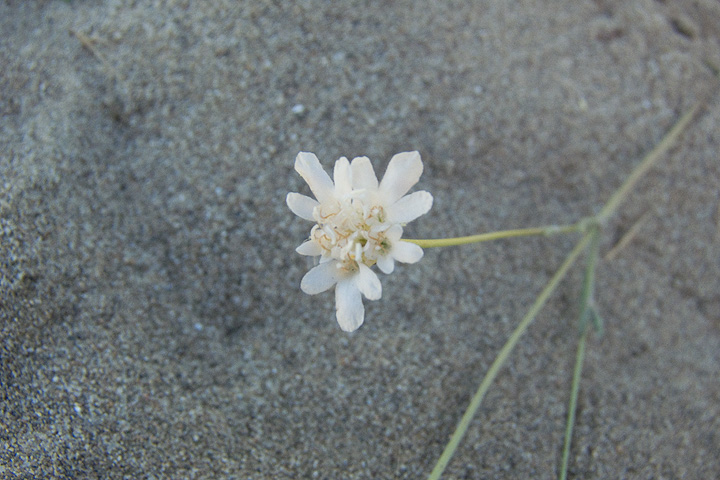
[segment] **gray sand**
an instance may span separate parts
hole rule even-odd
[[[422,478],[429,473],[497,351],[574,243],[575,237],[522,239],[427,252],[423,261],[383,277],[383,299],[366,303],[367,323],[352,335],[337,328],[332,294],[309,297],[299,290],[300,279],[311,263],[293,252],[310,226],[290,213],[283,201],[287,191],[309,191],[291,166],[298,150],[315,152],[329,170],[337,157],[369,155],[380,172],[396,152],[418,149],[426,168],[419,186],[436,196],[432,211],[407,228],[407,237],[425,238],[575,221],[596,211],[684,111],[700,100],[707,106],[604,230],[603,256],[640,220],[635,238],[614,258],[599,263],[598,304],[606,322],[606,335],[590,337],[571,458],[571,478],[709,479],[720,473],[720,197],[720,89],[713,73],[720,67],[720,3],[714,0],[675,1],[425,2],[331,2],[47,1],[7,1],[0,3],[0,253],[1,257],[0,478],[296,478],[359,479]],[[445,478],[551,478],[557,474],[577,335],[576,317],[581,269],[577,266],[524,337],[484,402]]]

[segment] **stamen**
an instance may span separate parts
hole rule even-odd
[[[311,232],[311,237],[324,251],[323,255],[338,261],[338,267],[351,271],[357,270],[359,262],[369,266],[374,265],[379,257],[386,253],[389,247],[385,233],[389,226],[383,224],[385,213],[382,206],[372,204],[367,193],[367,189],[357,189],[351,191],[346,197],[335,203],[318,206],[314,208],[314,215],[317,221]]]

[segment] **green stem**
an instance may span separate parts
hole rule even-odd
[[[568,408],[561,467],[560,480],[566,480],[569,460],[571,442],[575,419],[575,414],[577,406],[577,400],[588,332],[588,318],[594,313],[594,296],[595,272],[598,258],[599,244],[599,228],[595,225],[588,234],[591,238],[588,253],[580,303],[579,322],[581,335],[579,341],[571,388],[571,393]]]
[[[519,229],[498,231],[475,235],[460,237],[436,239],[403,239],[403,241],[414,243],[424,248],[444,247],[455,246],[507,238],[540,235],[551,235],[565,233],[577,232],[581,230],[581,223],[569,225],[553,226]]]
[[[559,233],[580,232],[584,234],[582,238],[547,284],[501,350],[480,384],[461,420],[430,475],[429,480],[439,479],[452,457],[490,386],[522,335],[536,316],[567,271],[590,241],[594,242],[588,266],[588,273],[593,277],[585,282],[583,295],[585,304],[582,310],[586,320],[588,314],[597,315],[591,303],[599,232],[599,228],[616,210],[638,181],[670,147],[700,109],[700,104],[697,104],[678,121],[662,140],[640,163],[631,173],[626,180],[613,194],[597,215],[571,225],[500,231],[477,235],[445,239],[421,240],[406,240],[426,248],[461,245],[505,238],[535,235],[549,235]],[[563,454],[563,470],[566,475],[572,431],[587,334],[587,325],[583,326],[574,373],[568,422],[566,426],[566,442]]]
[[[701,104],[696,104],[692,109],[685,113],[652,151],[648,153],[637,167],[632,172],[606,203],[600,212],[595,218],[601,223],[611,216],[638,181],[671,146],[693,118],[700,108]]]
[[[599,249],[599,229],[596,225],[589,233],[591,236],[591,242],[588,251],[588,255],[580,300],[580,308],[579,321],[580,331],[583,332],[594,305],[595,275],[595,270],[597,262]]]
[[[595,269],[598,255],[599,229],[595,226],[589,234],[592,238],[588,259],[581,299],[580,321],[581,335],[579,340],[571,388],[571,393],[569,402],[562,457],[561,469],[559,479],[566,480],[568,468],[572,436],[575,420],[581,375],[584,361],[586,343],[589,329],[587,323],[588,317],[596,315],[593,304]],[[696,104],[691,110],[684,114],[681,118],[664,137],[658,145],[650,152],[644,158],[606,203],[598,215],[594,217],[599,225],[611,216],[639,180],[671,146],[693,118],[700,108],[700,104]]]
[[[569,460],[571,440],[575,419],[575,414],[577,406],[577,401],[581,376],[584,360],[586,341],[589,329],[585,328],[579,340],[571,388],[571,394],[568,408],[568,412],[565,433],[560,480],[566,480]]]
[[[639,180],[657,161],[670,147],[694,117],[702,105],[696,104],[692,109],[684,114],[653,150],[646,155],[640,163],[631,173],[620,187],[616,190],[597,216],[588,218],[598,224],[602,223],[617,210],[618,206],[625,198]],[[456,246],[508,238],[539,235],[551,235],[565,233],[584,232],[587,225],[583,220],[574,224],[498,231],[475,235],[459,237],[436,239],[403,239],[403,241],[414,243],[424,248],[430,248]]]
[[[548,299],[579,255],[584,250],[591,238],[591,234],[586,234],[570,253],[539,295],[525,316],[518,325],[502,348],[486,374],[441,456],[430,475],[429,480],[435,480],[439,479],[451,459],[489,388],[503,365],[523,334],[542,308]]]

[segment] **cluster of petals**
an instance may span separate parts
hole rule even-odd
[[[319,263],[304,275],[300,288],[307,294],[314,295],[335,287],[337,321],[344,331],[355,331],[364,321],[363,296],[374,301],[381,297],[382,287],[378,276],[372,268],[375,264],[383,273],[390,274],[394,269],[395,262],[414,263],[422,258],[424,252],[418,245],[401,240],[404,225],[429,211],[433,201],[432,195],[424,190],[405,195],[418,181],[424,169],[418,152],[404,152],[393,156],[381,181],[377,179],[372,165],[368,157],[357,157],[350,162],[345,156],[336,161],[332,180],[313,153],[299,152],[295,162],[295,169],[307,183],[315,198],[296,193],[289,193],[285,201],[292,212],[304,219],[314,222],[308,239],[296,249],[298,253],[319,258]]]

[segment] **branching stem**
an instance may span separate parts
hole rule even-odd
[[[458,446],[486,393],[505,362],[523,334],[544,305],[574,262],[587,245],[591,238],[591,234],[586,234],[568,256],[538,296],[529,310],[500,351],[483,379],[471,402],[432,472],[429,479],[434,480],[439,479]]]
[[[555,226],[508,230],[456,238],[438,239],[405,240],[426,248],[454,246],[500,239],[537,235],[548,235],[578,232],[584,235],[543,289],[500,351],[487,372],[442,454],[431,473],[429,479],[435,480],[439,479],[450,461],[489,388],[521,337],[582,251],[591,243],[581,301],[581,331],[573,376],[566,428],[560,476],[561,480],[566,479],[570,450],[570,442],[575,419],[575,414],[588,330],[587,321],[591,316],[599,326],[600,320],[593,304],[593,296],[595,269],[597,261],[597,247],[601,227],[605,222],[618,208],[640,179],[672,145],[700,109],[700,104],[696,104],[691,110],[684,114],[653,150],[649,152],[623,183],[612,195],[597,215],[570,225]]]

